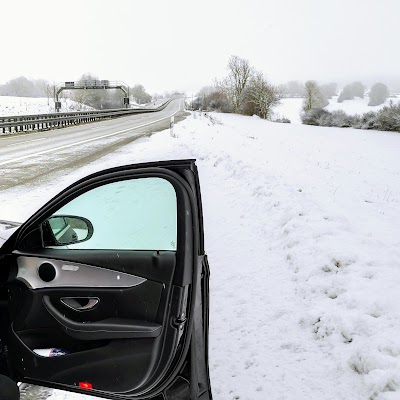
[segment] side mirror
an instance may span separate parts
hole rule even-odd
[[[65,215],[56,215],[49,218],[45,221],[42,224],[43,245],[46,247],[51,246],[63,246],[83,242],[88,240],[92,237],[94,230],[92,223],[88,219],[79,216]]]
[[[19,400],[20,398],[20,394],[19,389],[15,382],[13,381],[9,378],[3,375],[0,375],[0,391],[1,399],[4,400]]]

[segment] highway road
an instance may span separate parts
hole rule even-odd
[[[133,115],[116,119],[42,132],[0,137],[0,190],[7,189],[18,185],[31,184],[35,181],[60,171],[66,172],[71,169],[84,165],[133,141],[142,136],[168,127],[171,116],[181,117],[183,113],[183,99],[175,99],[162,111],[146,114]]]

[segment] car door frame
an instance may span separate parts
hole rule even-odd
[[[179,160],[136,164],[122,167],[118,167],[98,172],[82,179],[63,191],[52,199],[30,218],[11,236],[3,246],[2,251],[6,258],[21,255],[21,250],[15,250],[28,240],[32,247],[38,239],[38,226],[56,210],[80,194],[87,191],[89,184],[93,185],[97,182],[104,182],[105,175],[111,179],[126,174],[123,179],[153,176],[171,178],[176,179],[185,188],[191,209],[192,231],[184,241],[178,239],[178,246],[184,246],[178,254],[184,254],[184,265],[192,265],[190,275],[185,268],[179,280],[183,283],[193,284],[193,299],[188,321],[184,321],[187,326],[187,337],[180,358],[175,364],[173,371],[157,388],[156,392],[151,390],[142,395],[138,395],[133,398],[146,399],[154,396],[172,386],[174,381],[179,374],[186,360],[190,359],[190,399],[211,399],[211,391],[208,368],[208,312],[209,302],[208,289],[209,269],[206,255],[204,254],[203,221],[199,181],[195,160]],[[66,390],[64,386],[47,381],[47,386]],[[188,240],[192,240],[192,251],[187,251]],[[72,388],[68,389],[72,391],[83,392]],[[117,396],[109,396],[109,398],[121,398]],[[38,383],[25,379],[29,383]],[[36,252],[32,255],[41,255]],[[189,214],[185,208],[185,214]],[[24,254],[28,254],[25,250]]]

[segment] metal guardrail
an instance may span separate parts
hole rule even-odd
[[[130,115],[146,113],[151,113],[163,110],[172,100],[168,100],[157,108],[127,109],[94,110],[90,111],[82,111],[62,113],[36,114],[28,115],[8,116],[0,117],[0,135],[6,135],[25,132],[46,130],[62,128],[68,126],[94,122],[106,119],[111,119]]]

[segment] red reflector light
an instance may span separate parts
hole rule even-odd
[[[79,385],[80,388],[89,390],[93,389],[92,384],[87,382],[80,382]]]

